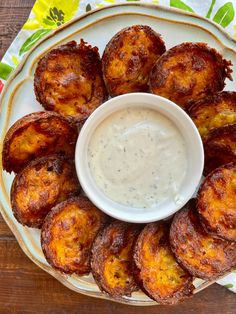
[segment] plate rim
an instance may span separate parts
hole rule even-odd
[[[79,16],[73,18],[65,23],[54,29],[45,36],[35,43],[36,44],[27,51],[20,62],[10,75],[5,83],[2,91],[0,95],[0,112],[1,114],[2,99],[6,91],[9,84],[20,72],[23,66],[30,55],[41,43],[52,37],[57,33],[75,23],[83,19],[100,11],[104,11],[116,7],[133,7],[131,6],[146,7],[155,10],[159,10],[177,14],[178,15],[193,17],[193,18],[201,20],[212,25],[226,38],[236,44],[236,40],[221,26],[212,20],[209,19],[192,12],[185,11],[174,7],[169,7],[162,5],[158,4],[146,3],[121,3],[115,4],[107,5],[103,7],[94,9]],[[225,46],[217,36],[213,33],[205,29],[205,30],[214,35],[219,42],[225,47],[236,52],[236,50],[229,46]],[[198,25],[193,25],[196,27],[203,28]]]
[[[192,18],[202,20],[214,26],[226,38],[236,44],[236,39],[227,33],[223,27],[211,20],[191,12],[181,10],[177,8],[169,7],[163,5],[146,3],[121,3],[119,4],[113,4],[92,10],[72,19],[55,29],[54,29],[36,43],[24,56],[14,71],[10,75],[4,86],[4,87],[0,96],[0,113],[1,115],[3,99],[8,88],[11,83],[23,68],[27,60],[34,50],[42,43],[61,31],[75,23],[88,17],[100,11],[110,10],[115,7],[131,7],[135,6],[140,7],[145,7],[153,10],[154,11],[164,11],[172,13],[176,15],[194,17]],[[54,270],[49,265],[43,264],[35,258],[24,242],[19,230],[15,228],[14,224],[11,219],[7,214],[1,199],[0,200],[0,213],[15,237],[20,247],[26,256],[36,265],[48,273],[65,286],[71,290],[84,295],[123,304],[137,306],[150,306],[159,305],[158,303],[150,299],[150,301],[139,301],[122,299],[116,299],[104,293],[80,290],[82,289],[75,287],[72,283],[68,282],[65,275],[58,277]],[[236,51],[231,47],[224,44],[214,32],[210,31],[199,25],[192,23],[194,27],[203,29],[213,35],[222,46],[236,53]],[[195,289],[194,294],[206,288],[217,281],[214,280],[203,283],[201,287]],[[0,146],[1,151],[0,154],[2,157],[2,149],[3,139],[1,139]],[[184,24],[188,24],[183,22],[179,21],[176,23]],[[139,14],[135,12],[131,12],[128,14]],[[217,280],[222,278],[228,274],[219,277]],[[2,160],[0,160],[0,165],[2,169]],[[159,18],[166,20],[172,20],[165,18]],[[97,22],[95,20],[92,24]],[[108,18],[109,14],[105,17]]]

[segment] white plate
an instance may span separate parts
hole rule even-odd
[[[48,51],[57,45],[73,40],[79,41],[82,38],[89,43],[98,47],[101,55],[106,44],[114,34],[123,28],[129,26],[136,24],[145,24],[150,26],[163,36],[167,49],[185,41],[199,41],[208,43],[211,47],[215,47],[227,59],[232,60],[234,65],[233,70],[233,82],[227,80],[225,90],[231,90],[236,89],[236,41],[231,38],[217,25],[203,18],[174,9],[165,8],[160,6],[137,4],[125,4],[107,7],[91,12],[64,25],[42,40],[27,54],[17,69],[11,76],[2,93],[0,105],[0,129],[1,139],[2,141],[7,130],[16,120],[29,113],[42,110],[41,105],[36,101],[33,89],[33,77],[36,64],[39,59]],[[101,293],[93,280],[91,275],[82,277],[62,275],[51,268],[46,261],[41,250],[40,243],[39,230],[24,227],[17,222],[14,217],[11,210],[9,198],[9,193],[13,177],[2,170],[2,164],[0,164],[0,198],[1,204],[0,208],[2,215],[16,237],[22,249],[31,260],[43,269],[52,275],[65,285],[71,289],[86,295],[112,300],[112,298]],[[129,298],[124,298],[120,302],[135,305],[153,305],[157,304],[141,292],[136,292]],[[195,280],[196,293],[211,284],[213,282],[204,282],[200,280]]]

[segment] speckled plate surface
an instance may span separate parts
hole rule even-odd
[[[225,90],[231,90],[235,89],[236,75],[236,41],[230,37],[217,25],[203,18],[175,9],[171,9],[158,6],[139,4],[125,4],[107,7],[94,11],[75,19],[59,28],[47,37],[40,41],[25,57],[20,64],[15,72],[10,77],[2,93],[0,104],[0,128],[1,144],[7,130],[16,120],[29,113],[42,110],[40,104],[36,101],[33,89],[33,77],[36,64],[39,59],[49,50],[58,45],[66,42],[72,40],[80,41],[81,38],[93,45],[98,46],[101,55],[106,44],[114,34],[123,28],[135,24],[145,24],[150,26],[155,30],[162,35],[168,49],[176,45],[185,41],[199,41],[208,43],[211,47],[215,47],[227,59],[231,59],[234,65],[233,70],[233,82],[227,81]],[[112,300],[110,297],[100,292],[91,275],[82,277],[74,276],[67,276],[63,275],[51,268],[45,259],[41,250],[40,241],[40,231],[35,229],[24,227],[17,222],[12,214],[9,197],[10,188],[14,175],[10,175],[3,171],[1,161],[0,164],[0,210],[5,220],[11,229],[24,252],[33,262],[50,274],[69,288],[80,293],[90,296]],[[118,302],[134,305],[153,305],[157,304],[141,292],[134,292],[131,298],[126,297]],[[194,293],[196,293],[213,283],[196,279],[194,282],[196,288]]]

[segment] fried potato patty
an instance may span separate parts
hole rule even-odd
[[[2,156],[3,168],[9,172],[13,171],[17,173],[30,161],[38,157],[49,155],[57,153],[73,158],[74,157],[75,145],[78,133],[76,128],[63,117],[53,112],[37,112],[25,116],[17,121],[8,131],[4,139]]]
[[[64,273],[70,274],[75,273],[78,275],[84,275],[89,273],[91,268],[90,265],[91,250],[93,242],[100,229],[104,227],[107,217],[104,213],[97,209],[86,197],[81,196],[77,198],[73,198],[59,204],[53,208],[47,216],[42,227],[41,239],[41,243],[44,254],[49,264],[54,268]]]
[[[236,241],[236,162],[219,167],[208,175],[202,184],[199,191],[198,195],[197,208],[201,219],[207,229],[208,230],[221,237],[230,240]]]
[[[216,50],[209,47],[203,43],[194,43],[186,42],[172,48],[161,56],[156,63],[150,75],[150,88],[153,93],[168,98],[186,110],[187,110],[191,103],[201,98],[222,90],[226,84],[224,82],[227,77],[232,79],[230,74],[232,71],[230,68],[231,62],[224,59]]]
[[[196,209],[195,200],[191,200],[183,209],[174,216],[170,231],[170,239],[171,247],[179,263],[185,268],[194,276],[204,279],[213,280],[231,270],[236,264],[236,243],[214,237],[206,232],[200,222]]]
[[[16,219],[22,224],[31,227],[40,228],[43,222],[45,217],[52,207],[70,197],[78,195],[80,191],[80,185],[77,178],[74,163],[73,161],[69,160],[65,157],[53,156],[48,156],[36,159],[30,163],[20,172],[15,176],[11,189],[11,203],[13,212]]]
[[[100,105],[107,99],[108,95],[103,81],[102,74],[100,57],[98,52],[98,48],[88,45],[81,39],[80,45],[73,41],[69,42],[52,50],[48,53],[39,61],[34,77],[34,84],[36,99],[42,104],[46,110],[50,110],[55,111],[65,116],[70,116],[78,120],[86,118]]]
[[[216,168],[227,163],[236,162],[236,123],[224,126],[211,130],[203,143],[204,145],[205,159],[204,174],[207,175]]]
[[[135,25],[121,30],[108,43],[103,54],[102,61],[103,76],[108,91],[111,96],[116,96],[122,94],[134,92],[143,92],[148,91],[148,78],[151,70],[157,60],[165,51],[165,45],[159,34],[158,34],[148,26],[144,25]]]
[[[101,290],[106,292],[114,298],[118,298],[124,296],[130,296],[133,291],[138,290],[138,287],[134,278],[132,270],[133,258],[133,247],[137,237],[141,229],[140,225],[126,223],[119,221],[114,221],[103,230],[97,237],[93,245],[91,264],[92,272],[93,276]]]
[[[146,226],[140,234],[135,245],[135,249],[134,260],[138,270],[137,272],[138,278],[141,282],[144,290],[149,296],[158,302],[164,304],[175,304],[190,296],[194,288],[192,283],[193,277],[178,264],[170,248],[169,239],[169,225],[162,223],[151,223]]]
[[[209,97],[204,98],[194,104],[191,107],[189,111],[190,116],[194,122],[203,138],[207,136],[210,130],[229,124],[236,123],[236,92],[223,91],[225,92],[216,93],[216,94]]]

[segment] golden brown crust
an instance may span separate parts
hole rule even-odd
[[[194,276],[208,280],[213,280],[231,270],[236,264],[236,243],[217,238],[214,237],[205,231],[200,222],[195,206],[195,200],[191,200],[183,209],[174,216],[170,231],[170,241],[172,250],[180,264],[190,272]]]
[[[42,227],[41,239],[41,243],[44,254],[49,264],[54,268],[64,273],[70,274],[75,273],[78,275],[84,275],[89,273],[91,268],[90,265],[91,250],[93,242],[97,234],[104,226],[107,220],[107,216],[99,210],[84,196],[81,196],[77,198],[72,198],[55,206],[49,213],[46,218]]]
[[[205,161],[204,172],[205,176],[218,167],[231,162],[236,162],[236,123],[224,126],[211,130],[206,138],[203,143],[204,145]]]
[[[232,241],[236,241],[236,163],[231,163],[220,167],[216,169],[208,175],[202,184],[198,193],[197,204],[197,208],[201,219],[204,225],[208,231],[216,235],[221,237]]]
[[[27,115],[16,121],[14,125],[9,129],[5,137],[3,145],[2,157],[3,169],[9,172],[13,171],[17,173],[30,161],[38,157],[54,154],[58,154],[65,155],[71,158],[74,158],[75,145],[76,143],[78,132],[76,128],[65,118],[53,112],[36,112],[31,114]]]
[[[226,86],[224,82],[226,78],[232,79],[230,74],[232,71],[230,68],[231,62],[224,59],[216,50],[209,47],[204,43],[194,43],[186,42],[172,48],[165,53],[160,57],[152,70],[150,77],[150,88],[153,93],[167,98],[176,103],[186,110],[190,107],[191,103],[201,98],[222,90]]]
[[[81,39],[80,45],[73,41],[69,42],[52,50],[48,53],[39,61],[34,78],[34,87],[37,100],[43,105],[45,109],[55,111],[65,116],[70,116],[79,121],[86,118],[100,105],[106,100],[108,96],[105,87],[102,76],[101,63],[98,48],[88,45]]]
[[[80,191],[80,185],[77,178],[75,169],[74,162],[64,157],[54,156],[48,156],[46,157],[38,158],[30,163],[20,172],[15,176],[11,189],[11,205],[15,218],[23,225],[30,227],[40,228],[43,223],[45,217],[52,207],[70,197],[78,195]]]
[[[152,223],[147,225],[140,234],[136,243],[135,248],[134,260],[137,267],[136,274],[141,282],[143,290],[152,298],[162,304],[175,304],[180,302],[192,295],[194,287],[192,283],[193,277],[178,264],[170,248],[169,239],[169,225],[157,222],[158,223]]]
[[[138,287],[132,273],[133,253],[133,247],[137,237],[141,229],[141,225],[127,223],[120,221],[114,221],[103,230],[100,233],[97,237],[93,245],[91,263],[92,273],[95,280],[102,291],[104,291],[114,298],[120,298],[123,296],[131,296],[132,292],[138,290]]]
[[[197,127],[202,137],[205,138],[208,134],[210,130],[229,124],[236,123],[236,92],[224,91],[214,95],[206,97],[195,103],[190,107],[189,114],[192,119]]]
[[[150,71],[157,60],[165,51],[165,45],[159,34],[158,34],[148,26],[144,25],[135,25],[121,30],[111,39],[107,45],[103,54],[102,61],[103,76],[108,91],[111,96],[116,96],[122,94],[133,92],[143,92],[148,91],[148,79]]]

